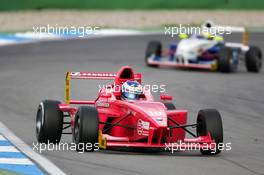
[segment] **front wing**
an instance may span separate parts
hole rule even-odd
[[[191,63],[185,64],[169,61],[157,61],[149,59],[148,62],[149,65],[165,67],[169,67],[182,68],[187,68],[200,69],[216,71],[217,70],[217,66],[216,62],[214,62],[211,64],[195,64]]]
[[[215,149],[216,144],[215,143],[213,139],[212,141],[210,134],[206,136],[200,136],[196,138],[190,139],[186,139],[175,142],[161,143],[141,142],[130,142],[128,137],[116,137],[110,136],[106,134],[102,134],[100,131],[99,136],[99,148],[104,149],[116,147],[141,148],[158,148],[168,150],[175,148],[188,150],[192,150],[197,149],[197,150],[204,149]]]

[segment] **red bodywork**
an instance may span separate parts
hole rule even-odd
[[[102,135],[106,140],[106,147],[136,147],[159,148],[165,148],[173,144],[176,144],[180,142],[189,143],[190,147],[199,146],[200,144],[207,143],[209,144],[214,143],[209,134],[206,136],[202,136],[191,139],[186,139],[186,131],[182,128],[178,127],[172,128],[176,124],[182,126],[186,125],[187,119],[187,110],[168,110],[162,102],[155,102],[149,90],[145,90],[144,93],[140,99],[136,101],[125,101],[120,99],[120,88],[123,83],[128,80],[137,81],[141,83],[143,75],[134,73],[131,67],[125,66],[116,74],[110,73],[78,72],[68,72],[66,79],[66,102],[59,106],[60,110],[69,114],[71,118],[71,123],[70,121],[71,129],[73,130],[75,114],[77,110],[76,104],[81,105],[93,105],[97,108],[100,122],[99,127],[100,131],[102,131]],[[70,100],[69,95],[69,79],[104,79],[106,80],[113,79],[114,83],[106,89],[101,89],[96,100],[88,101]],[[166,102],[172,99],[172,97],[167,95],[161,95],[161,101]]]

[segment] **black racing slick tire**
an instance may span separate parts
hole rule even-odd
[[[248,72],[260,72],[260,71],[262,67],[262,53],[260,49],[261,48],[259,48],[255,46],[250,46],[248,51],[246,53],[245,57],[245,61],[246,67]]]
[[[36,136],[39,143],[56,143],[60,142],[63,126],[63,117],[64,117],[63,113],[59,108],[60,101],[48,100],[44,100],[39,104],[36,117]]]
[[[197,117],[197,136],[206,136],[209,132],[211,137],[215,142],[216,144],[216,148],[213,150],[208,150],[210,149],[204,150],[200,150],[203,155],[215,155],[220,153],[221,151],[219,148],[219,144],[222,144],[223,142],[223,131],[222,120],[220,114],[217,110],[213,109],[203,109],[205,110],[200,110]]]
[[[92,152],[96,149],[99,149],[98,145],[99,127],[99,123],[98,112],[96,108],[88,106],[80,106],[76,114],[74,127],[73,134],[73,139],[75,143],[77,146],[77,151],[83,151]]]
[[[145,54],[145,61],[146,65],[152,67],[156,67],[156,66],[149,64],[148,60],[150,56],[151,57],[154,53],[155,56],[161,56],[162,54],[162,46],[161,42],[157,41],[150,41],[147,46]]]
[[[233,57],[232,49],[227,47],[224,47],[219,51],[218,56],[218,69],[220,72],[227,73],[235,72],[237,70],[238,64]]]

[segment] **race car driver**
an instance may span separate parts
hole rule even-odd
[[[142,85],[136,81],[125,81],[127,82],[123,83],[121,91],[121,99],[124,100],[139,100],[140,97],[143,93]]]

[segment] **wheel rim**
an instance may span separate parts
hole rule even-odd
[[[256,65],[257,63],[257,67],[259,70],[262,66],[262,60],[260,55],[257,55],[257,61]]]
[[[44,116],[43,103],[41,103],[39,107],[37,112],[36,125],[36,130],[37,134],[39,134],[43,126],[44,120]]]
[[[233,56],[229,58],[229,62],[231,70],[229,71],[236,71],[238,64],[238,60],[234,58],[234,55],[231,55]]]
[[[204,128],[204,125],[201,119],[200,120],[198,116],[197,125],[197,129],[196,127],[197,131],[197,136],[202,136],[206,135],[206,132]]]
[[[80,121],[78,116],[76,123],[75,121],[74,134],[74,138],[76,143],[79,143],[80,139]]]

